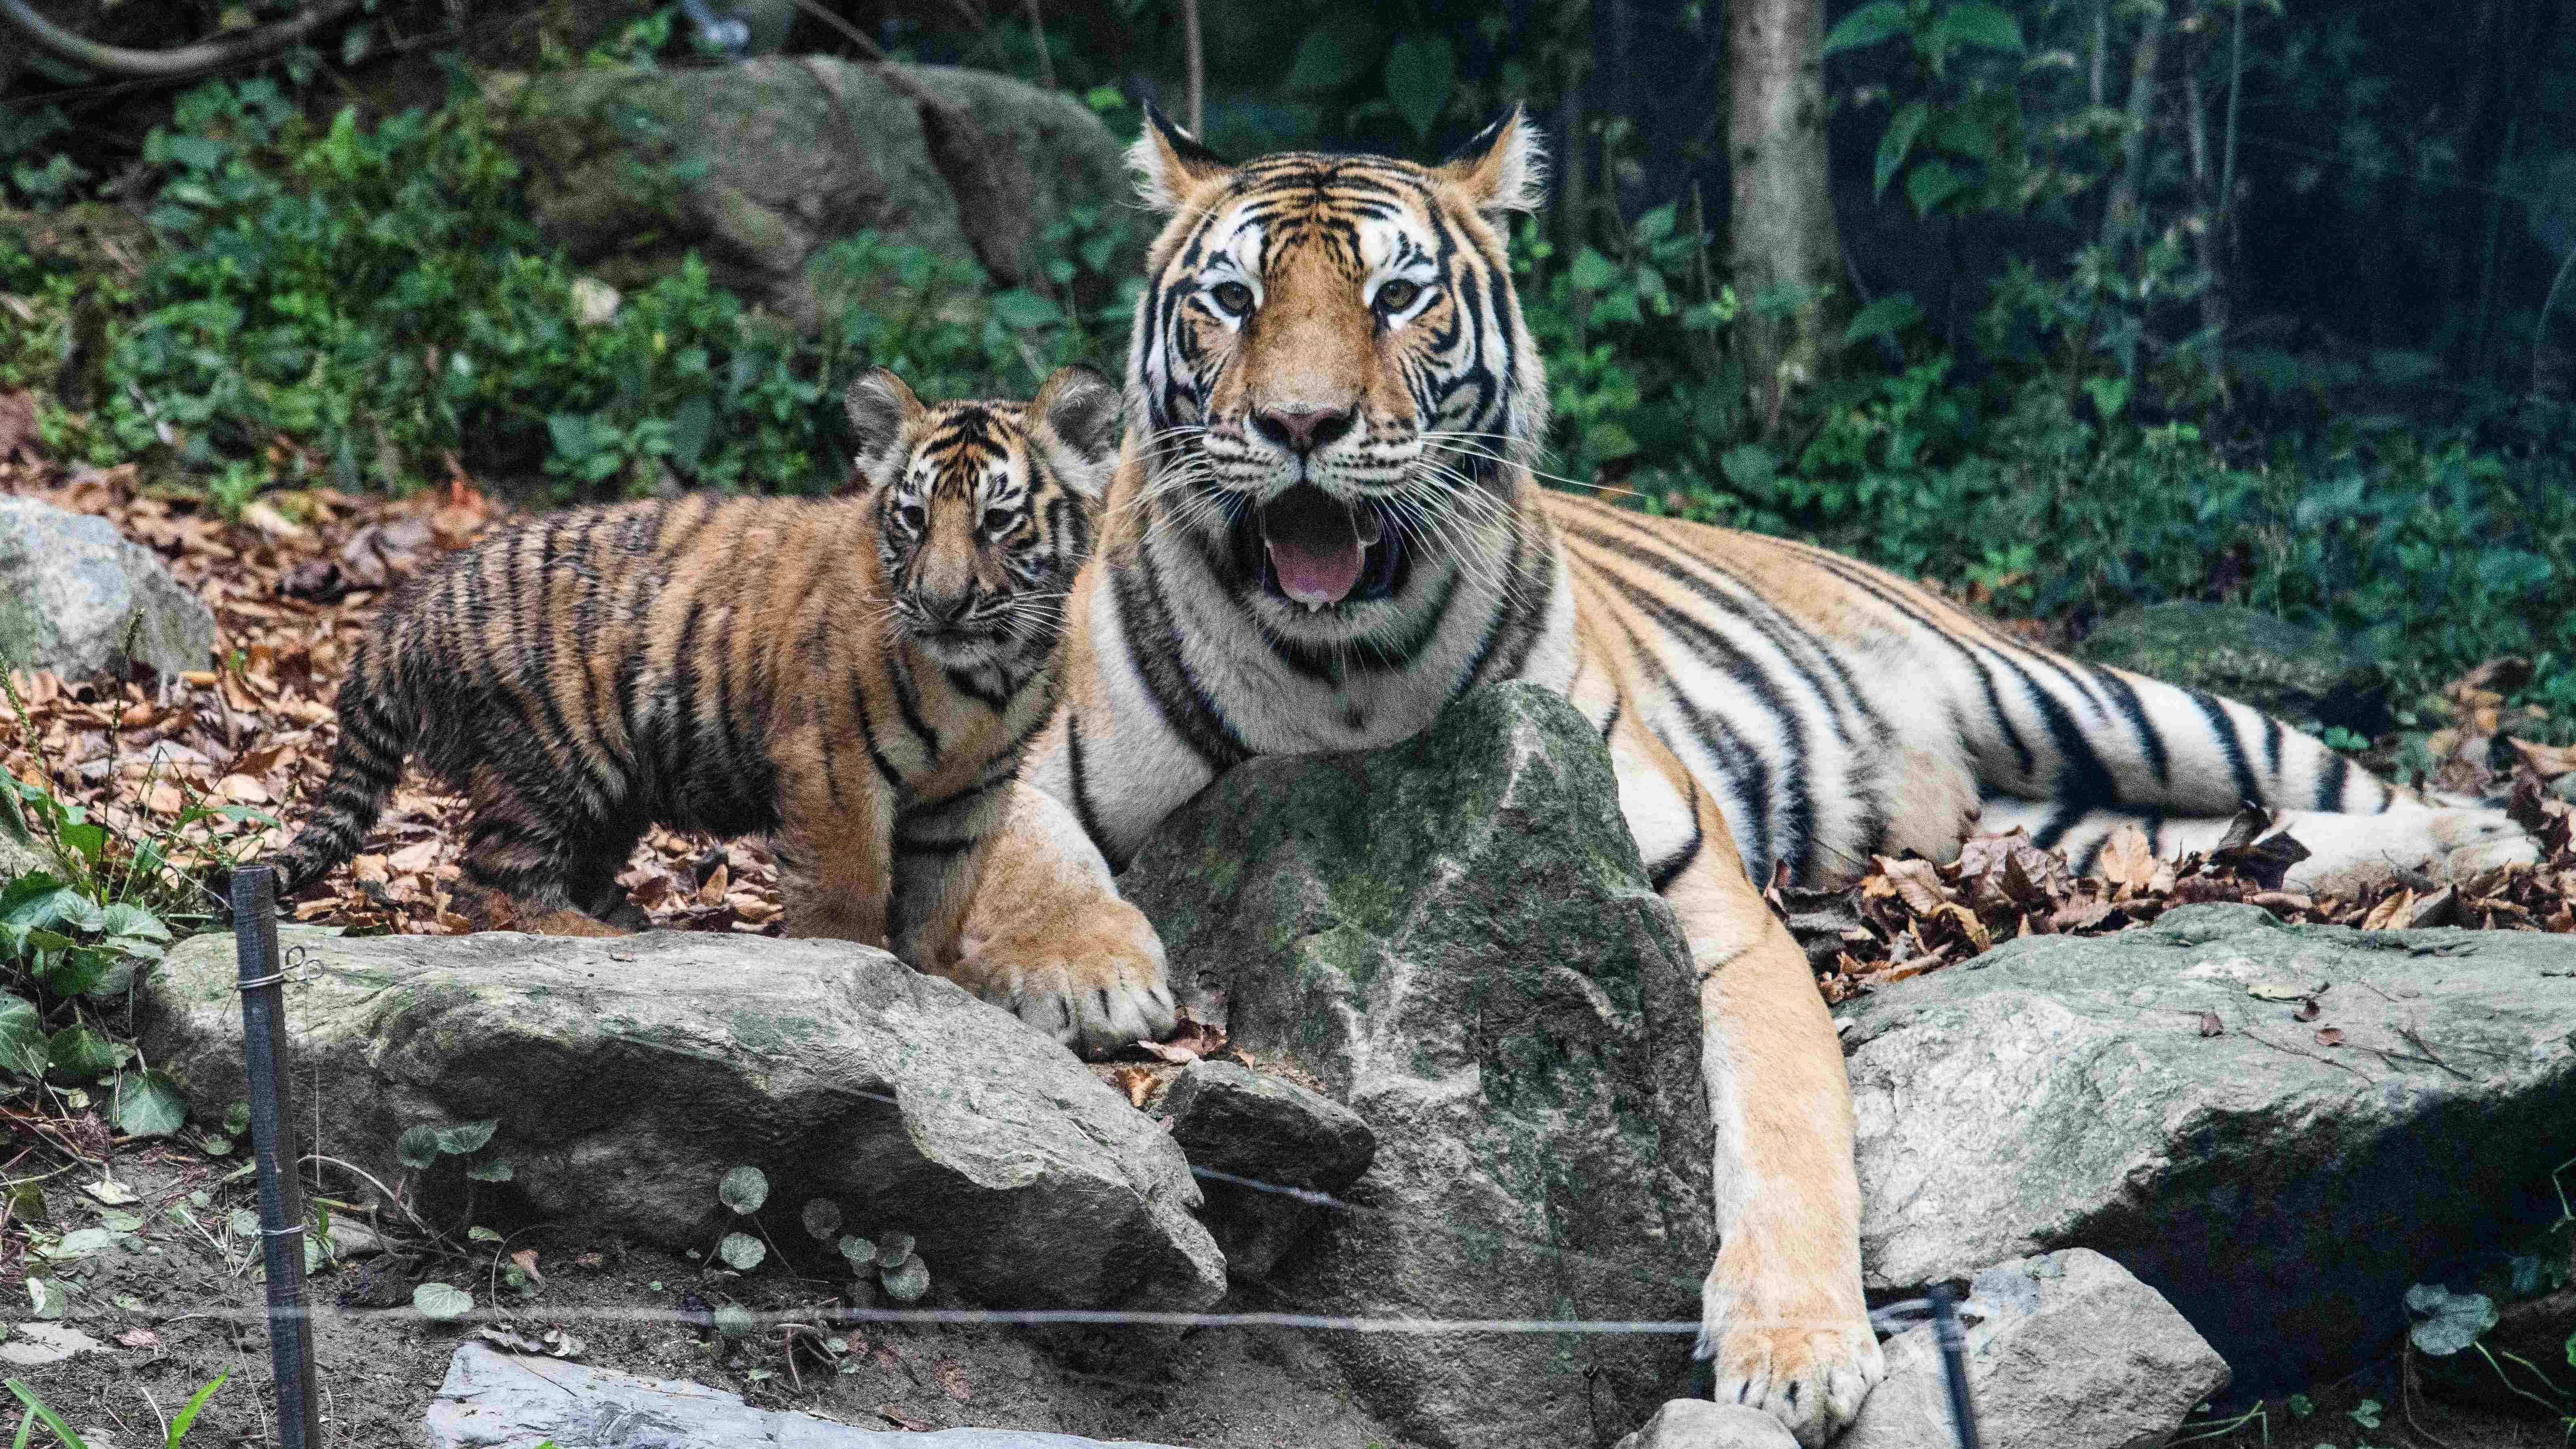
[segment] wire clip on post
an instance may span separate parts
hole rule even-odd
[[[305,1222],[289,1098],[281,959],[277,936],[274,870],[266,865],[248,865],[234,872],[230,887],[243,1018],[248,1090],[265,1272],[267,1314],[275,1373],[281,1449],[323,1449],[305,1280]]]

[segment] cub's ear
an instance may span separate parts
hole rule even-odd
[[[1047,378],[1030,405],[1034,440],[1044,452],[1050,465],[1079,495],[1095,500],[1103,496],[1116,463],[1122,438],[1124,399],[1122,393],[1097,371],[1079,365],[1059,368]]]
[[[1524,107],[1516,104],[1510,113],[1483,129],[1438,170],[1441,176],[1459,189],[1471,206],[1491,217],[1506,213],[1536,211],[1544,200],[1545,156],[1543,142]]]
[[[1126,154],[1142,200],[1154,210],[1167,214],[1180,210],[1199,189],[1230,174],[1236,167],[1172,121],[1159,107],[1150,101],[1144,104],[1144,129]]]
[[[872,483],[890,461],[898,461],[908,425],[924,415],[925,408],[910,388],[891,370],[877,366],[852,381],[845,395],[845,410],[854,435],[855,459],[859,469]]]

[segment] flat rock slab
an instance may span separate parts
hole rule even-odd
[[[62,510],[34,499],[0,497],[0,660],[8,667],[44,669],[73,680],[122,671],[127,662],[140,662],[165,675],[206,667],[215,638],[215,621],[207,605],[175,579],[157,553],[122,537],[106,519]]]
[[[2164,1299],[2117,1264],[2089,1250],[2075,1249],[1988,1268],[1972,1280],[1965,1363],[1981,1443],[1991,1449],[2153,1449],[2166,1443],[2196,1406],[2230,1382],[2229,1366]],[[1837,1449],[1956,1449],[1945,1371],[1933,1327],[1928,1322],[1887,1342],[1888,1374]]]
[[[1418,737],[1377,753],[1255,759],[1227,774],[1160,828],[1120,883],[1163,933],[1181,995],[1223,992],[1231,1042],[1251,1061],[1308,1080],[1363,1119],[1378,1145],[1364,1175],[1340,1193],[1313,1241],[1280,1257],[1267,1282],[1302,1310],[1375,1320],[1678,1323],[1679,1332],[1384,1332],[1329,1335],[1326,1346],[1375,1410],[1427,1445],[1556,1449],[1641,1423],[1681,1386],[1712,1251],[1711,1148],[1695,978],[1678,923],[1651,886],[1619,811],[1610,761],[1591,725],[1558,696],[1519,683],[1469,692]]]
[[[484,1195],[516,1193],[535,1214],[704,1250],[728,1220],[716,1186],[733,1166],[758,1167],[771,1185],[762,1220],[779,1243],[806,1240],[797,1216],[811,1198],[834,1200],[857,1233],[910,1232],[933,1277],[991,1306],[1203,1309],[1224,1292],[1223,1260],[1192,1212],[1202,1201],[1178,1146],[1059,1046],[946,981],[921,975],[886,953],[845,943],[665,933],[592,941],[503,934],[355,939],[290,928],[280,932],[294,974],[286,990],[298,1123],[320,1119],[318,1151],[355,1161],[388,1183],[402,1175],[393,1146],[405,1129],[498,1120],[488,1146],[415,1175],[419,1192],[452,1206],[470,1164],[508,1163],[507,1185],[474,1184]],[[183,944],[141,982],[137,1011],[146,1052],[181,1078],[199,1120],[214,1120],[245,1091],[232,942],[206,935]]]
[[[2408,1283],[2458,1254],[2555,1214],[2546,1186],[2576,1112],[2576,940],[2536,933],[2452,930],[2389,932],[2283,925],[2256,906],[2178,908],[2152,928],[2102,938],[2030,937],[1868,997],[1841,1012],[1858,1116],[1865,1273],[1871,1288],[1902,1291],[2007,1259],[2078,1245],[2112,1256],[2169,1299],[2248,1380],[2331,1378],[2394,1340]]]
[[[951,1429],[928,1433],[866,1430],[807,1415],[751,1408],[738,1396],[693,1383],[653,1380],[554,1359],[528,1360],[470,1341],[460,1346],[424,1421],[430,1449],[533,1449],[549,1441],[560,1449],[912,1449],[1112,1449],[1102,1441],[1057,1434],[985,1429]],[[1122,1439],[1115,1449],[1167,1449]]]

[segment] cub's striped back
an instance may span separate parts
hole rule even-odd
[[[586,932],[611,915],[633,923],[614,878],[647,826],[778,838],[792,931],[886,942],[926,960],[949,950],[993,806],[1057,693],[1065,593],[1093,544],[1094,510],[1117,434],[1118,396],[1096,374],[1066,368],[1031,402],[923,402],[882,369],[853,384],[848,401],[865,489],[843,500],[695,497],[558,512],[501,529],[398,591],[361,644],[338,699],[341,736],[324,796],[277,863],[286,890],[303,887],[353,855],[410,758],[470,796],[473,816],[462,868],[472,918]]]

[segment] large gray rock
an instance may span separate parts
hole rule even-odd
[[[2390,726],[2386,672],[2329,636],[2246,607],[2196,602],[2172,602],[2128,610],[2102,623],[2076,647],[2085,659],[2243,701],[2292,722],[2342,727],[2373,736]]]
[[[282,932],[297,976],[286,989],[300,1124],[319,1114],[318,1150],[355,1161],[387,1183],[402,1175],[393,1146],[405,1129],[498,1119],[497,1135],[470,1160],[510,1163],[512,1191],[539,1214],[703,1250],[728,1218],[716,1187],[729,1168],[749,1164],[768,1176],[771,1239],[792,1244],[803,1203],[834,1199],[861,1232],[910,1231],[933,1276],[992,1306],[1204,1309],[1224,1292],[1222,1260],[1192,1212],[1201,1197],[1170,1137],[1056,1045],[946,981],[920,975],[885,953],[845,943],[666,933],[591,941],[502,934],[348,940],[292,928]],[[230,940],[210,935],[184,943],[142,980],[137,1012],[147,1053],[182,1078],[195,1113],[209,1121],[244,1094],[240,1016]],[[446,1161],[415,1177],[433,1203],[464,1190],[463,1167]]]
[[[1907,1289],[2018,1256],[2080,1245],[2113,1256],[2173,1302],[2247,1379],[2331,1379],[2403,1327],[2401,1295],[2417,1273],[2504,1234],[2535,1212],[2576,1113],[2576,940],[2536,933],[2451,930],[2388,932],[2283,925],[2255,906],[2174,909],[2153,928],[2097,938],[2031,937],[1865,998],[1841,1012],[1857,1111],[1865,1276],[1874,1289]],[[2313,1020],[2280,995],[2315,993]]]
[[[505,81],[510,117],[504,139],[527,165],[533,221],[578,262],[617,286],[632,287],[675,270],[684,252],[699,253],[716,281],[811,330],[833,302],[839,282],[815,273],[829,246],[862,231],[980,264],[999,285],[1018,285],[1032,268],[1031,241],[1075,207],[1101,206],[1127,194],[1121,147],[1095,116],[1074,97],[990,73],[941,67],[875,66],[822,57],[767,57],[719,67],[644,71],[593,68]],[[1115,275],[1139,260],[1140,242],[1099,270]]]
[[[460,1345],[424,1421],[429,1449],[487,1449],[552,1442],[568,1446],[614,1445],[618,1449],[1119,1449],[1165,1449],[1135,1441],[1099,1441],[1060,1434],[961,1428],[927,1433],[865,1430],[803,1414],[750,1407],[739,1396],[693,1383],[648,1379],[553,1359],[540,1360],[541,1368],[476,1341]]]
[[[1974,1277],[1965,1334],[1967,1375],[1981,1442],[1988,1449],[2153,1449],[2166,1443],[2196,1406],[2230,1382],[2229,1367],[2178,1312],[2115,1262],[2082,1248],[1983,1269]],[[1927,1322],[1887,1342],[1888,1376],[1870,1397],[1837,1449],[1956,1449],[1946,1377],[1934,1328]]]
[[[1640,1430],[1621,1439],[1614,1449],[1795,1449],[1796,1441],[1779,1420],[1766,1413],[1737,1404],[1720,1404],[1705,1400],[1677,1399],[1667,1402]]]
[[[1272,1282],[1305,1311],[1379,1319],[1656,1321],[1683,1325],[1675,1334],[1347,1333],[1326,1340],[1374,1408],[1432,1446],[1555,1448],[1640,1422],[1680,1385],[1711,1251],[1710,1152],[1695,978],[1675,917],[1653,891],[1617,809],[1614,778],[1598,737],[1568,704],[1535,686],[1507,685],[1469,693],[1420,736],[1380,753],[1255,760],[1231,772],[1164,825],[1121,883],[1161,930],[1183,996],[1225,996],[1232,1042],[1249,1061],[1288,1069],[1354,1109],[1377,1135],[1376,1157],[1317,1241],[1280,1262]]]
[[[104,518],[72,513],[29,498],[0,496],[0,667],[43,669],[71,679],[121,673],[129,662],[140,662],[165,675],[206,667],[215,639],[215,620],[206,604],[177,582],[156,553],[122,538]]]

